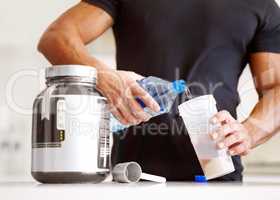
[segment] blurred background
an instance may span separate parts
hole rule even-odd
[[[25,1],[3,1],[0,8],[0,112],[0,178],[6,176],[13,176],[30,177],[31,134],[31,115],[33,99],[44,87],[44,70],[49,64],[37,51],[36,46],[41,35],[48,25],[67,9],[79,1],[75,0],[50,0],[46,1],[30,0]],[[269,142],[253,151],[250,155],[243,159],[246,167],[245,174],[280,174],[280,158],[277,154],[280,144],[280,134]],[[239,120],[244,120],[250,113],[258,99],[249,68],[246,68],[240,80],[239,90],[242,101],[238,109]],[[88,46],[90,52],[101,59],[110,66],[115,67],[115,48],[114,39],[110,30],[104,36]]]

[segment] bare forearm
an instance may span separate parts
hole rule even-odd
[[[93,66],[99,69],[107,68],[108,67],[97,59],[91,56],[88,52],[85,45],[95,40],[113,25],[113,20],[110,15],[101,9],[97,7],[88,4],[84,2],[81,2],[71,8],[63,14],[54,22],[53,22],[45,32],[40,41],[38,47],[39,51],[43,53],[46,58],[53,64],[80,64]]]
[[[54,22],[50,26],[41,39],[38,46],[39,51],[54,65],[69,64],[79,64],[93,66],[98,70],[97,76],[97,88],[107,99],[113,114],[120,122],[126,125],[133,125],[138,124],[149,119],[150,115],[143,111],[143,108],[139,105],[135,99],[136,96],[143,97],[145,105],[155,112],[159,112],[160,109],[156,101],[142,88],[138,85],[136,81],[144,77],[133,72],[112,70],[103,63],[89,54],[85,45],[94,41],[112,26],[114,22],[112,17],[105,11],[98,7],[82,1],[67,11]]]
[[[259,102],[256,106],[248,119],[243,123],[247,128],[249,132],[252,136],[253,142],[253,147],[255,147],[261,144],[262,144],[272,137],[279,131],[280,127],[280,86],[276,86],[266,92],[262,97]]]
[[[79,37],[77,37],[77,33],[67,34],[63,31],[55,30],[50,30],[42,37],[38,47],[39,51],[48,59],[50,63],[54,65],[71,64],[77,64],[88,65],[93,66],[99,69],[107,68],[107,66],[97,59],[91,56],[88,52],[85,46]]]

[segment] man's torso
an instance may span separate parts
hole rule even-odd
[[[145,76],[157,76],[166,80],[184,79],[188,82],[194,95],[214,94],[217,101],[219,110],[225,109],[230,111],[232,115],[236,117],[236,108],[239,102],[237,88],[239,77],[247,62],[250,47],[260,20],[264,7],[263,0],[213,0],[209,1],[199,0],[119,0],[118,14],[115,20],[114,30],[117,47],[117,62],[119,69],[133,71]],[[177,129],[173,126],[182,126],[182,122],[176,113],[176,106],[181,101],[174,105],[174,112],[156,118],[138,128],[132,127],[125,133],[125,139],[121,138],[116,145],[117,153],[117,162],[129,161],[133,160],[139,162],[147,172],[165,176],[170,180],[192,180],[193,176],[202,173],[190,141],[184,129]],[[240,157],[235,157],[234,161],[237,172],[223,179],[227,180],[240,180],[242,168]],[[155,125],[155,131],[151,132],[151,126]],[[161,126],[162,122],[168,126]]]

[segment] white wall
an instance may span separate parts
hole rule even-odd
[[[43,70],[50,64],[37,51],[37,44],[40,37],[47,26],[63,12],[68,8],[80,1],[78,0],[50,0],[46,1],[30,0],[26,1],[5,1],[1,2],[0,11],[0,102],[0,174],[14,173],[27,174],[30,169],[31,123],[31,115],[27,113],[31,111],[33,100],[44,86]],[[110,31],[103,37],[93,44],[89,46],[90,51],[94,53],[108,64],[114,66],[114,47],[113,38]],[[19,145],[19,150],[14,149],[15,145]],[[8,95],[9,90],[12,89],[12,93]],[[7,148],[7,141],[10,146]],[[13,100],[11,105],[11,99]]]
[[[30,148],[31,126],[31,115],[20,113],[15,110],[31,110],[33,100],[43,86],[44,79],[42,76],[42,70],[50,64],[37,52],[36,47],[38,40],[45,28],[67,8],[80,1],[77,0],[49,0],[45,1],[35,0],[29,0],[25,1],[2,1],[0,8],[0,105],[0,140],[8,140],[13,144],[19,142],[21,151],[17,153],[10,149],[6,153],[0,149],[0,173],[13,173],[18,172],[26,175],[30,168]],[[110,65],[114,66],[114,51],[113,38],[110,31],[104,37],[88,47],[89,49]],[[240,107],[241,118],[247,116],[256,100],[257,96],[253,88],[253,84],[250,78],[248,69],[242,79],[240,88],[244,102]],[[276,152],[279,144],[279,140],[274,140],[275,145],[269,145],[262,147],[258,153],[252,154],[248,161],[264,160],[275,161],[275,157],[272,153],[270,158],[267,157],[269,151]],[[12,95],[15,105],[8,107],[7,100],[7,87],[12,87]],[[26,73],[26,75],[18,79],[14,82],[11,81],[16,74]],[[8,163],[8,168],[5,168],[5,163]],[[10,155],[15,155],[12,160]]]
[[[20,70],[25,69],[32,69],[36,71],[48,63],[36,52],[36,44],[40,35],[48,23],[56,17],[58,13],[65,9],[65,2],[59,1],[41,1],[28,1],[9,1],[1,2],[0,13],[0,68],[0,140],[1,144],[0,157],[0,174],[13,173],[25,173],[29,171],[30,159],[30,138],[31,116],[22,114],[15,112],[12,108],[7,106],[6,97],[6,87],[11,77]],[[32,104],[33,99],[39,90],[38,77],[24,76],[18,80],[14,85],[13,95],[19,107],[30,109]],[[19,150],[14,149],[16,142],[19,146]],[[75,1],[69,1],[68,6]],[[48,10],[45,8],[53,8]]]

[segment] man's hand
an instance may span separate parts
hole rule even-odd
[[[232,156],[239,155],[243,156],[248,154],[253,146],[253,139],[248,130],[243,124],[234,119],[228,111],[222,111],[218,113],[211,119],[211,123],[216,125],[220,125],[220,127],[212,133],[211,132],[211,137],[217,144],[217,148],[223,149],[224,148],[228,148],[229,152]]]
[[[127,125],[135,125],[148,120],[152,117],[148,114],[147,114],[135,99],[137,97],[141,98],[145,104],[150,109],[155,112],[159,112],[160,108],[158,104],[144,89],[140,87],[136,80],[140,80],[144,78],[144,77],[133,72],[125,71],[120,71],[108,69],[104,70],[98,70],[98,78],[97,87],[108,100],[113,114],[122,124]]]

